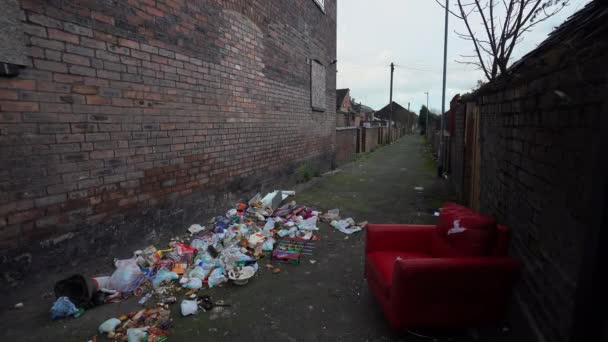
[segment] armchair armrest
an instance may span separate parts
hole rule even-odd
[[[444,326],[464,326],[478,322],[489,322],[502,319],[509,301],[512,288],[517,277],[521,266],[519,262],[509,257],[481,257],[479,258],[442,258],[420,259],[398,259],[394,265],[391,292],[391,299],[395,308],[406,320],[424,325],[430,322],[440,322]],[[407,308],[424,308],[413,312]]]
[[[430,253],[431,239],[436,226],[430,225],[387,224],[386,224],[368,224],[366,228],[366,241],[365,248],[366,254],[375,251],[404,251],[424,253]]]

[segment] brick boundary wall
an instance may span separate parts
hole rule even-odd
[[[358,127],[341,127],[336,129],[336,165],[341,165],[351,161],[354,157],[357,152],[356,150],[357,146],[357,141],[358,133],[357,135]]]
[[[203,7],[184,0],[138,0],[111,3],[89,0],[74,2],[48,2],[21,0],[30,61],[17,78],[0,79],[0,244],[5,267],[12,262],[11,253],[33,251],[81,233],[104,228],[116,218],[124,218],[127,211],[143,217],[167,205],[189,210],[191,196],[224,203],[221,194],[246,192],[287,174],[301,163],[308,162],[324,170],[331,168],[335,147],[335,65],[330,63],[336,59],[336,1],[326,0],[324,14],[312,0],[279,3],[258,0],[206,1]],[[310,62],[317,59],[326,66],[326,112],[311,110]],[[133,220],[130,231],[161,225],[164,220]]]
[[[376,127],[371,127],[373,128],[361,128],[363,132],[363,152],[370,152],[376,149],[378,145],[378,136],[380,129]]]
[[[594,27],[588,31],[577,27],[571,34],[565,33],[552,45],[547,46],[520,62],[514,77],[488,85],[466,99],[480,108],[481,180],[480,209],[483,213],[492,215],[512,229],[510,252],[524,263],[522,277],[515,289],[516,302],[530,324],[539,341],[568,341],[572,339],[577,302],[588,295],[581,287],[580,281],[587,270],[583,260],[597,248],[597,241],[589,238],[599,229],[603,206],[595,200],[604,197],[604,179],[596,179],[600,175],[605,175],[605,166],[599,161],[601,140],[607,127],[602,117],[607,114],[608,67],[606,63],[608,44],[604,38],[588,39],[587,32],[602,32]],[[457,117],[455,137],[459,142],[453,140],[452,169],[465,162],[462,146],[465,109],[460,107]],[[461,178],[456,176],[451,179],[458,187],[462,187]],[[581,20],[589,22],[585,15]],[[578,317],[579,321],[588,318]]]

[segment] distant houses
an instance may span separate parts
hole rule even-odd
[[[368,127],[388,127],[392,119],[392,127],[405,129],[405,133],[413,133],[416,127],[417,121],[417,115],[393,101],[393,114],[391,118],[391,108],[390,104],[378,111],[376,111],[372,108],[361,103],[357,103],[351,95],[349,88],[336,89],[336,127],[357,127],[361,126]]]

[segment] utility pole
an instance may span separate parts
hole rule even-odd
[[[445,123],[444,117],[445,107],[446,85],[447,54],[448,40],[448,28],[449,0],[445,0],[445,13],[444,48],[443,71],[442,103],[442,108],[440,120],[440,146],[438,154],[438,159],[439,163],[438,168],[438,176],[442,177],[444,166],[444,129]]]
[[[429,109],[429,92],[425,92],[427,100],[426,103],[426,110],[427,108],[426,116],[425,131],[425,135],[427,138],[428,140],[428,128],[430,112]]]
[[[390,88],[390,97],[389,102],[390,106],[389,127],[389,142],[392,142],[391,137],[392,139],[392,135],[391,133],[392,129],[393,111],[393,79],[394,67],[394,63],[391,63],[390,67],[391,67]]]

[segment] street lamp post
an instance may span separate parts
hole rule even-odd
[[[441,177],[443,173],[444,165],[444,129],[445,123],[444,117],[445,107],[446,85],[447,54],[448,38],[448,28],[449,0],[445,0],[445,13],[444,48],[443,73],[442,105],[442,108],[440,120],[440,141],[438,155],[438,176]]]

